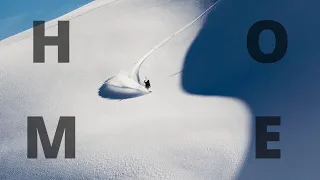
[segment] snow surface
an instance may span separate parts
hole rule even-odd
[[[99,95],[104,98],[111,99],[121,99],[119,100],[133,98],[140,96],[145,95],[150,93],[151,92],[147,89],[141,84],[136,81],[130,76],[125,73],[120,73],[110,78],[103,84],[99,90]]]
[[[200,30],[205,17],[188,28],[149,56],[140,69],[141,77],[147,76],[151,81],[153,92],[147,95],[118,102],[99,97],[99,90],[106,80],[111,80],[114,86],[122,87],[129,82],[122,75],[109,79],[124,68],[128,73],[132,65],[152,48],[197,17],[214,2],[189,0],[120,0],[116,1],[98,0],[46,24],[46,35],[57,35],[57,20],[70,19],[70,46],[71,62],[67,64],[57,64],[57,47],[46,47],[46,64],[33,64],[33,52],[32,29],[0,42],[0,117],[1,121],[0,132],[0,179],[126,179],[148,180],[173,179],[190,180],[217,179],[221,180],[236,179],[246,158],[248,147],[251,141],[251,112],[245,103],[237,99],[226,97],[193,95],[186,92],[181,86],[181,73],[186,53]],[[27,141],[26,130],[27,116],[43,116],[51,141],[60,116],[76,116],[76,159],[64,159],[64,142],[63,140],[57,160],[45,159],[42,148],[38,146],[38,159],[27,159]]]
[[[197,36],[190,47],[185,57],[181,79],[181,84],[184,90],[191,94],[211,97],[216,96],[230,97],[242,100],[248,105],[253,116],[281,116],[281,126],[268,127],[268,131],[280,132],[280,142],[268,142],[268,148],[281,149],[281,159],[255,159],[255,126],[250,134],[253,140],[247,153],[247,158],[242,167],[237,180],[318,180],[320,176],[319,166],[320,158],[319,154],[320,150],[320,95],[320,83],[319,79],[320,75],[319,65],[320,53],[319,49],[320,31],[319,11],[320,1],[312,0],[308,1],[294,0],[284,0],[280,1],[274,0],[225,0],[218,5],[215,11],[210,12]],[[282,24],[286,28],[288,39],[288,46],[287,53],[281,61],[271,64],[262,64],[255,61],[249,55],[246,44],[248,30],[256,22],[263,20],[273,20]],[[275,45],[275,40],[272,32],[265,31],[261,36],[259,44],[266,51],[272,51]]]
[[[167,43],[173,38],[181,33],[195,23],[214,7],[221,1],[219,0],[214,3],[201,14],[189,23],[162,41],[148,52],[137,62],[135,64],[131,71],[131,75],[126,72],[122,71],[117,74],[106,81],[99,90],[99,96],[110,99],[121,99],[119,100],[125,99],[132,98],[144,95],[151,92],[145,88],[143,82],[141,82],[140,71],[141,67],[146,59],[158,49],[165,45]],[[147,76],[146,79],[147,81]]]

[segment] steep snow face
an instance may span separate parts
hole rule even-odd
[[[99,89],[104,82],[115,75],[123,68],[127,71],[152,48],[197,17],[214,2],[189,0],[162,1],[158,0],[120,0],[116,1],[100,0],[89,4],[58,19],[60,20],[70,19],[70,64],[57,64],[57,47],[46,47],[46,64],[32,64],[33,53],[32,31],[30,30],[0,42],[0,84],[1,88],[0,95],[0,179],[135,179],[139,180],[168,179],[192,180],[197,179],[234,179],[241,168],[250,142],[251,114],[243,102],[231,98],[198,96],[185,93],[180,84],[181,78],[179,73],[182,69],[186,52],[202,26],[202,18],[149,56],[140,69],[141,77],[147,76],[151,81],[153,92],[147,95],[119,102],[99,97]],[[54,160],[45,160],[39,140],[38,147],[38,159],[27,159],[27,116],[43,116],[51,140],[53,139],[59,116],[76,116],[76,158],[64,160],[64,140],[62,142],[58,158]],[[46,29],[46,35],[57,35],[57,20],[47,23],[52,28]],[[116,77],[115,83],[121,84]]]

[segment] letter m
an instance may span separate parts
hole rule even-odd
[[[54,138],[51,145],[48,134],[42,117],[28,117],[27,132],[28,130],[27,141],[27,154],[28,158],[37,158],[37,153],[38,155],[37,148],[38,150],[37,143],[37,132],[41,141],[44,153],[46,158],[57,158],[58,152],[60,147],[64,132],[65,132],[65,158],[75,158],[75,117],[60,117],[59,121]]]

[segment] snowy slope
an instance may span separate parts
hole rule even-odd
[[[280,132],[280,142],[271,142],[267,144],[269,148],[281,149],[281,159],[255,159],[255,140],[253,140],[248,153],[248,158],[245,162],[238,176],[240,180],[306,180],[318,180],[320,176],[319,166],[320,158],[319,154],[320,150],[320,98],[319,94],[320,90],[319,50],[320,30],[319,12],[320,2],[315,0],[306,1],[296,0],[286,0],[282,1],[272,0],[268,1],[264,0],[227,0],[222,2],[216,10],[211,12],[199,33],[187,52],[184,64],[181,87],[188,93],[198,95],[231,97],[244,101],[249,106],[253,116],[281,116],[281,126],[268,127],[268,131]],[[279,22],[286,28],[288,39],[288,46],[287,53],[281,61],[274,64],[262,64],[255,61],[249,56],[246,45],[248,29],[256,22],[262,20],[274,20]],[[266,31],[261,34],[260,47],[270,53],[274,47],[274,35],[270,32]],[[251,138],[255,138],[255,128],[253,128]]]
[[[211,97],[194,95],[185,92],[181,85],[181,78],[179,73],[183,67],[185,55],[200,29],[204,19],[202,19],[187,29],[149,56],[140,69],[141,75],[150,77],[153,93],[120,102],[99,97],[98,91],[102,84],[121,70],[130,71],[131,67],[146,53],[160,42],[194,19],[213,3],[208,1],[182,0],[120,0],[116,1],[100,0],[93,2],[58,19],[70,19],[71,62],[67,64],[57,64],[57,48],[46,48],[46,64],[32,64],[33,54],[32,29],[0,42],[0,120],[0,179],[147,179],[179,179],[183,180],[200,179],[235,179],[242,167],[251,138],[251,114],[244,102],[232,98],[215,96]],[[27,151],[26,126],[27,116],[43,116],[48,130],[49,136],[52,140],[59,116],[76,116],[76,159],[64,159],[64,142],[63,140],[57,161],[44,159],[42,147],[38,147],[39,159],[27,159]],[[57,35],[57,19],[47,24],[53,26],[46,31],[46,35]]]

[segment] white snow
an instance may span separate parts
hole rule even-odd
[[[102,86],[99,91],[99,95],[104,98],[113,99],[121,99],[119,100],[133,98],[144,95],[150,93],[148,89],[147,89],[142,85],[140,84],[131,77],[129,75],[122,73],[120,73],[108,79]]]
[[[215,6],[220,0],[219,0],[214,3],[201,14],[196,18],[186,25],[162,41],[148,52],[137,62],[135,64],[131,71],[130,75],[123,71],[107,80],[104,84],[100,89],[99,93],[101,97],[112,99],[118,99],[131,98],[143,95],[150,92],[145,88],[143,86],[140,75],[140,69],[146,59],[153,53],[158,49],[163,46],[167,43],[173,38],[195,23]]]
[[[122,179],[151,180],[169,179],[194,180],[213,179],[222,180],[235,179],[242,166],[250,141],[251,115],[245,103],[232,98],[197,96],[186,93],[180,86],[180,74],[170,77],[181,70],[187,50],[201,28],[203,18],[196,22],[149,56],[139,71],[141,77],[147,76],[150,80],[153,92],[142,97],[146,89],[122,73],[116,74],[122,69],[127,70],[152,48],[203,13],[198,0],[121,0],[113,2],[108,0],[97,0],[66,15],[50,22],[54,26],[46,30],[46,35],[57,35],[57,20],[70,18],[70,64],[57,64],[57,47],[46,47],[46,64],[33,64],[33,52],[32,29],[0,42],[0,133],[0,179]],[[27,146],[26,125],[28,116],[43,116],[51,141],[54,135],[59,116],[76,116],[76,159],[64,159],[64,142],[63,140],[57,160],[45,160],[39,140],[38,147],[38,159],[27,159]],[[129,95],[136,94],[140,97],[117,102],[99,96],[99,89],[104,84],[113,92]]]

